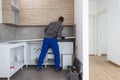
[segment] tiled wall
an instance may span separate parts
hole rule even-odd
[[[16,29],[14,26],[10,26],[2,24],[0,24],[0,43],[12,40],[15,40],[15,34],[16,32],[15,33]]]
[[[17,27],[16,30],[16,38],[17,40],[21,39],[19,40],[26,39],[34,39],[43,38],[44,34],[44,30],[42,29],[45,27]]]
[[[37,39],[45,37],[44,36],[44,28],[46,27],[42,26],[44,27],[37,27],[39,26],[35,27],[36,26],[32,27],[17,27],[16,30],[16,37],[17,41],[19,39],[23,40],[21,39]],[[69,36],[73,36],[74,34],[74,29],[73,28],[75,27],[65,27],[63,30],[63,35],[68,37]]]
[[[0,43],[12,40],[18,40],[33,39],[37,39],[45,37],[44,36],[44,28],[46,27],[42,26],[44,27],[34,26],[29,27],[27,26],[28,27],[18,26],[20,27],[16,26],[18,27],[14,26],[10,26],[2,24],[0,24]],[[67,26],[69,27],[64,27],[63,31],[63,35],[67,37],[71,36],[75,36],[73,35],[75,34],[74,27],[71,27]]]
[[[20,9],[19,13],[20,19],[20,24],[23,25],[46,25],[51,21],[57,20],[59,16],[64,16],[65,20],[64,25],[73,25],[74,23],[74,0],[20,0]]]

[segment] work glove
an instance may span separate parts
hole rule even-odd
[[[65,38],[66,37],[62,36],[61,39],[64,40]]]

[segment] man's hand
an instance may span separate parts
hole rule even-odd
[[[66,37],[62,36],[61,39],[64,40],[65,38]]]

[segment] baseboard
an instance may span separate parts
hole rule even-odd
[[[117,67],[119,67],[120,69],[120,65],[117,64],[109,60],[107,61],[109,62]]]
[[[101,54],[101,56],[107,56],[107,54]]]
[[[89,56],[95,56],[95,54],[89,54]]]
[[[96,54],[89,54],[89,56],[96,56]],[[101,56],[107,56],[107,54],[101,54]],[[97,56],[98,56],[98,55],[97,54]]]

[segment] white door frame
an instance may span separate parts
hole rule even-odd
[[[93,25],[94,26],[94,29],[93,30],[94,32],[93,32],[94,34],[92,34],[92,32],[89,32],[89,49],[92,49],[90,47],[93,47],[94,48],[94,50],[92,50],[92,53],[91,50],[89,50],[90,51],[89,54],[94,54],[94,55],[97,55],[97,53],[98,51],[97,50],[98,48],[97,48],[98,46],[97,46],[97,24],[96,23],[97,21],[96,15],[89,15],[89,18],[91,18],[92,17],[94,19],[94,24]],[[94,42],[92,42],[92,44],[91,44],[90,38],[92,37],[93,39],[92,39]],[[89,31],[90,31],[90,29],[91,27],[89,23]],[[93,45],[93,46],[90,45]],[[90,22],[90,21],[89,21]],[[92,27],[93,28],[93,27]]]

